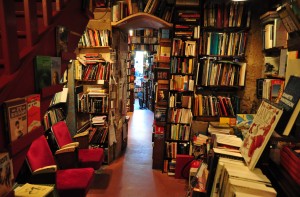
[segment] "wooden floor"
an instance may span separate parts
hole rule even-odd
[[[90,197],[102,196],[117,197],[170,197],[168,196],[177,197],[185,197],[186,191],[187,181],[182,179],[175,179],[174,177],[170,177],[165,173],[163,173],[159,170],[152,170],[152,131],[153,113],[149,110],[144,109],[140,110],[136,103],[134,112],[130,114],[131,118],[129,124],[128,145],[125,154],[120,158],[111,163],[109,166],[104,166],[103,170],[98,174],[96,174],[94,182],[87,196]]]

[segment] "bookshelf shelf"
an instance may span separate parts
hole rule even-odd
[[[127,31],[131,29],[146,28],[153,28],[157,29],[164,28],[172,28],[173,24],[166,21],[162,19],[151,14],[140,12],[138,13],[134,14],[120,20],[116,22],[111,22],[111,26],[113,27],[122,29]]]

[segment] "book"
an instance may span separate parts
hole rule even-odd
[[[54,190],[54,186],[47,185],[43,185],[33,184],[25,183],[24,185],[20,186],[19,186],[14,190],[15,192],[15,197],[45,197],[49,194]]]
[[[61,59],[60,57],[42,56],[36,56],[35,61],[34,71],[35,79],[35,88],[36,92],[41,92],[42,88],[47,87],[53,85],[59,84],[60,77],[61,73]]]
[[[291,116],[282,134],[282,135],[287,136],[289,135],[293,128],[296,120],[299,115],[300,109],[300,100],[298,100],[297,104],[293,111]]]
[[[4,102],[5,120],[8,136],[11,142],[16,140],[22,137],[27,134],[28,131],[27,126],[27,104],[25,98],[16,98],[14,99],[8,100]]]
[[[278,75],[280,61],[280,57],[268,57],[267,55],[264,59],[264,63],[265,69],[264,74],[267,75]]]
[[[300,77],[295,76],[291,75],[289,79],[284,90],[280,99],[278,103],[279,106],[283,108],[283,114],[278,123],[275,129],[275,130],[278,134],[282,134],[283,133],[294,110],[297,104],[300,97],[300,93],[298,90],[298,89],[300,85]]]
[[[61,103],[65,103],[67,102],[68,94],[68,88],[63,88],[63,90],[59,92],[55,93],[55,94],[51,101],[50,106],[51,106]]]
[[[13,167],[12,162],[9,156],[8,152],[2,152],[4,153],[0,153],[0,196],[5,196],[12,190],[14,174],[13,176]]]
[[[289,3],[286,3],[281,6],[278,7],[276,11],[277,11],[288,33],[293,33],[291,32],[299,31],[300,29],[300,25],[299,20],[298,20],[296,15],[294,14],[292,9]]]
[[[269,103],[265,101],[262,101],[261,105],[260,105],[251,125],[245,137],[242,145],[240,149],[242,155],[245,161],[249,168],[249,169],[253,170],[259,159],[265,147],[275,128],[282,114],[283,110],[274,104]]]
[[[41,126],[41,106],[40,101],[41,103],[40,94],[33,94],[25,97],[26,98],[27,108],[27,120],[28,132],[30,132],[37,128]]]

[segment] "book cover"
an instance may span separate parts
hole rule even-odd
[[[27,104],[25,100],[25,98],[16,98],[14,99],[8,100],[4,102],[5,119],[6,123],[6,127],[10,141],[14,141],[22,137],[27,134]]]
[[[300,85],[300,77],[295,76],[291,75],[289,79],[284,90],[280,99],[278,103],[279,106],[283,108],[283,114],[278,123],[275,129],[275,130],[278,134],[282,134],[283,133],[294,110],[297,104],[300,97],[300,93],[298,89],[299,89]]]
[[[27,118],[28,132],[30,132],[37,128],[41,126],[41,121],[40,98],[40,94],[33,94],[25,97],[26,98],[27,108]]]
[[[14,179],[13,172],[13,168],[11,159],[9,158],[9,154],[6,152],[2,153],[0,153],[0,196],[6,196],[7,193],[11,191],[13,184],[13,177]]]
[[[246,134],[242,145],[240,149],[242,155],[245,161],[249,168],[249,169],[253,170],[259,159],[266,145],[274,130],[274,129],[280,118],[283,110],[272,104],[263,100],[257,112],[249,129],[247,134]]]
[[[23,197],[27,196],[34,197],[45,197],[49,194],[54,190],[54,186],[44,185],[42,185],[32,184],[27,183],[23,185],[16,188],[15,191],[15,196],[18,197]]]
[[[36,56],[35,61],[35,68],[34,66],[35,72],[35,88],[36,92],[40,92],[44,87],[47,87],[53,85],[59,84],[61,73],[61,59],[60,57],[42,56]]]
[[[265,68],[264,73],[266,75],[278,75],[280,61],[280,57],[267,57],[267,55],[264,59],[264,64]]]

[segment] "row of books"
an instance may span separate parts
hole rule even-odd
[[[158,44],[158,38],[156,37],[149,37],[133,36],[129,36],[128,39],[128,44]]]
[[[105,143],[107,136],[108,132],[108,128],[106,127],[98,127],[96,128],[92,128],[92,129],[89,133],[89,143],[94,145],[97,144],[101,144]]]
[[[108,108],[109,108],[108,104],[109,100],[107,94],[105,93],[93,94],[87,93],[81,93],[77,94],[77,110],[78,112],[93,113],[108,113]]]
[[[176,24],[174,30],[174,35],[175,37],[179,37],[187,39],[199,39],[200,37],[200,26],[194,25],[188,25],[180,24]]]
[[[65,119],[65,116],[64,112],[62,108],[51,108],[53,109],[49,109],[44,115],[43,118],[45,130],[47,130],[51,128],[51,126],[60,121]]]
[[[207,27],[227,28],[228,27],[241,27],[239,28],[249,27],[250,25],[251,10],[246,2],[240,1],[236,1],[232,2],[223,4],[215,3],[208,3],[204,9],[204,26]]]
[[[156,37],[157,39],[158,35],[158,30],[156,29],[148,28],[145,28],[141,29],[134,29],[129,32],[130,35],[129,38],[132,37]]]
[[[126,1],[117,1],[117,3],[116,1],[112,7],[112,11],[111,13],[112,17],[111,18],[113,22],[115,22],[120,20],[128,16],[128,5]]]
[[[166,141],[165,143],[166,147],[165,149],[166,153],[165,155],[169,158],[176,158],[177,154],[185,154],[185,155],[189,154],[189,148],[190,148],[188,144],[189,143],[179,142],[170,142]]]
[[[179,108],[169,108],[168,115],[168,122],[173,123],[190,124],[192,120],[193,116],[191,112],[191,109]]]
[[[194,96],[194,107],[193,112],[194,116],[235,116],[236,112],[235,114],[236,109],[234,109],[234,106],[232,102],[230,97],[207,95],[205,95],[199,94]]]
[[[264,31],[263,36],[263,49],[269,49],[275,47],[282,47],[286,48],[287,46],[288,34],[280,18],[275,18],[272,23],[269,23],[265,25],[263,31]]]
[[[184,95],[181,93],[170,93],[169,100],[169,107],[172,108],[191,108],[192,100],[192,96],[188,95]]]
[[[185,9],[187,10],[178,10],[176,14],[177,14],[176,17],[175,21],[180,23],[181,22],[189,22],[198,23],[199,25],[200,18],[200,14],[199,10],[189,10]]]
[[[179,38],[173,38],[172,47],[172,56],[185,56],[187,57],[192,56],[196,56],[196,41],[189,40],[185,41]]]
[[[215,61],[211,59],[208,59],[201,62],[201,68],[202,66],[203,70],[198,75],[197,81],[198,79],[197,85],[208,86],[244,86],[245,82],[246,67],[246,63],[233,62],[225,61]],[[201,78],[200,79],[199,75],[200,74]],[[201,79],[201,83],[199,80]]]
[[[106,46],[110,46],[110,38],[111,34],[110,30],[107,29],[103,30],[99,30],[95,29],[87,28],[84,32],[79,42],[79,47],[97,47]]]
[[[81,64],[78,60],[75,60],[75,79],[78,80],[82,80],[86,81],[93,80],[109,80],[110,74],[110,64],[109,62],[105,62],[95,59],[94,58],[95,63],[90,62],[85,66]]]
[[[49,106],[50,106],[50,107],[61,103],[65,103],[67,102],[68,94],[68,88],[63,88],[63,90],[56,93],[55,94],[52,99]]]
[[[174,9],[174,5],[173,7],[170,3],[169,5],[167,0],[148,0],[144,10],[144,12],[148,13],[153,14],[158,17],[163,19],[164,20],[168,22],[171,22]],[[149,4],[150,6],[147,7],[147,4]],[[153,5],[151,8],[151,3]]]
[[[187,142],[190,138],[190,126],[188,125],[172,124],[170,129],[170,135],[166,137],[169,137],[169,139],[174,140],[187,140]],[[169,132],[169,129],[168,130]]]
[[[201,37],[200,42],[199,54],[204,55],[211,55],[232,56],[242,56],[245,54],[245,50],[247,41],[248,33],[246,32],[242,32],[232,33],[226,32],[222,33],[218,32],[204,32],[203,36]]]
[[[177,73],[188,74],[192,74],[193,72],[195,61],[196,63],[195,58],[187,58],[173,57],[171,58],[170,73]]]
[[[4,101],[3,105],[5,126],[6,134],[7,139],[12,142],[24,136],[28,133],[41,126],[41,121],[40,102],[41,102],[40,98],[40,94],[33,94],[25,97],[17,98],[12,99]]]
[[[130,44],[129,46],[128,44],[129,50],[130,51],[143,51],[156,52],[158,48],[158,45],[154,44]]]
[[[263,81],[263,85],[262,98],[269,100],[273,102],[278,103],[278,100],[279,102],[281,96],[284,89],[285,81],[282,79],[262,79]]]
[[[168,22],[171,22],[174,8],[175,7],[170,4],[169,5],[167,0],[150,0],[146,1],[140,0],[129,0],[125,1],[116,1],[112,7],[112,21],[116,22],[130,15],[135,14],[139,12],[143,12],[151,14],[163,19],[164,20]]]
[[[194,89],[194,81],[191,76],[185,75],[172,75],[172,78],[170,80],[170,90],[181,91],[193,91]]]

